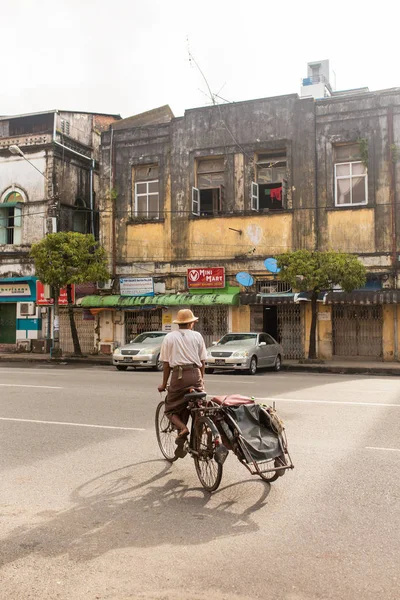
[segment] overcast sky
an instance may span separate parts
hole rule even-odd
[[[185,109],[208,104],[206,85],[198,69],[189,62],[187,38],[191,52],[204,73],[212,91],[231,101],[235,101],[300,92],[300,79],[306,75],[306,62],[329,58],[337,77],[337,89],[367,86],[372,90],[400,86],[398,17],[395,13],[396,2],[384,0],[372,3],[355,1],[269,0],[89,0],[1,0],[0,114],[19,114],[56,108],[120,114],[125,117],[168,103],[176,116],[182,115]]]

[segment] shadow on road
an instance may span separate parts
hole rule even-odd
[[[243,502],[239,503],[235,500],[235,495],[246,496],[241,487],[247,485],[246,481],[233,484],[222,488],[212,496],[201,488],[188,487],[181,479],[171,477],[171,466],[160,459],[129,465],[102,475],[78,488],[72,495],[73,508],[58,513],[50,512],[41,513],[37,516],[47,521],[43,524],[19,528],[3,541],[1,553],[0,565],[10,563],[33,553],[45,556],[68,554],[72,561],[87,561],[115,549],[127,547],[152,547],[175,544],[179,545],[202,544],[218,538],[241,535],[257,531],[258,527],[252,519],[252,514],[265,506],[270,489],[270,485],[260,481],[261,495],[243,510]],[[150,475],[144,482],[141,474],[144,466]],[[252,487],[256,482],[251,478]]]

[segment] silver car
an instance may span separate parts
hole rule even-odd
[[[117,370],[124,371],[131,367],[148,367],[158,371],[163,371],[163,364],[159,359],[160,352],[162,341],[168,332],[156,331],[142,333],[135,338],[130,343],[116,349],[113,354],[113,365],[116,366]]]
[[[283,354],[283,348],[273,337],[265,333],[250,333],[230,333],[225,335],[217,342],[213,342],[213,346],[207,349],[206,369],[206,373],[213,373],[215,369],[234,370],[246,371],[249,375],[254,375],[258,368],[267,367],[272,367],[276,372],[281,369]]]

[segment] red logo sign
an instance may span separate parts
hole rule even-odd
[[[225,269],[222,267],[213,267],[211,268],[188,269],[187,279],[188,283],[188,288],[197,289],[202,289],[225,288]]]
[[[53,298],[45,298],[45,286],[41,282],[37,281],[37,295],[36,304],[39,306],[47,306],[55,304]],[[67,291],[65,287],[60,290],[59,301],[59,306],[68,306]],[[75,286],[73,283],[71,287],[72,297],[72,302],[75,303]]]

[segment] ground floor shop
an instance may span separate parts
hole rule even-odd
[[[238,292],[222,294],[167,294],[150,297],[88,296],[80,301],[82,309],[88,310],[98,316],[99,335],[97,345],[98,351],[104,353],[111,353],[115,347],[127,343],[137,335],[146,331],[170,331],[177,327],[173,323],[179,310],[183,308],[190,308],[199,319],[194,328],[203,335],[207,347],[229,331],[242,331],[242,321],[240,316],[239,297]]]
[[[349,294],[334,292],[324,295],[318,303],[317,338],[317,350],[318,358],[328,360],[334,359],[398,361],[400,357],[400,292],[396,291],[365,292],[361,291]],[[308,353],[311,322],[311,304],[304,295],[284,294],[274,296],[270,294],[241,294],[242,310],[248,309],[247,319],[251,330],[268,332],[282,344],[287,359],[299,359],[307,357]]]
[[[42,315],[40,310],[36,305],[36,278],[31,276],[25,277],[13,277],[0,279],[0,351],[30,350],[32,341],[40,337],[42,330]]]

